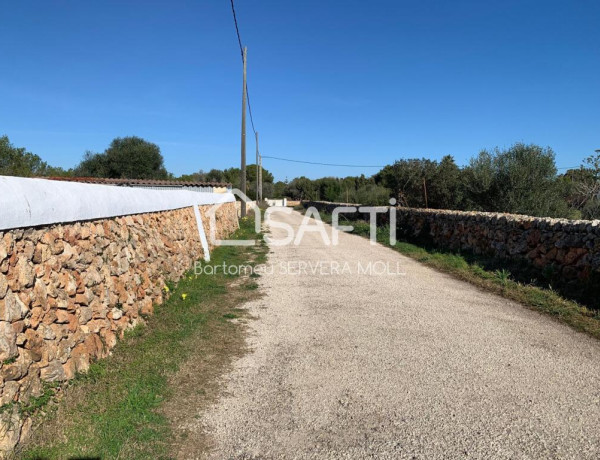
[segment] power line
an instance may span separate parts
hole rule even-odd
[[[231,0],[231,5],[233,16],[236,32],[240,49],[242,59],[243,61],[243,47],[240,34],[239,31],[236,14],[233,0]]]
[[[316,165],[327,166],[349,167],[362,168],[383,168],[388,165],[358,165],[342,164],[326,163],[295,160],[278,157],[261,155],[262,158],[274,159],[276,160],[297,163]],[[230,0],[233,18],[241,56],[242,63],[244,59],[243,47],[234,4],[234,0]],[[248,87],[246,82],[246,96],[252,129],[255,135],[257,134],[254,123]],[[556,170],[562,170],[577,169],[580,167],[561,167]]]
[[[253,120],[252,110],[250,101],[250,97],[247,84],[246,85],[246,91],[248,106],[249,116],[250,114],[251,125],[254,133],[256,134],[256,131]]]
[[[341,164],[327,163],[315,162],[296,160],[278,157],[273,156],[269,156],[263,155],[262,158],[268,159],[272,159],[296,163],[309,164],[315,165],[332,166],[346,167],[367,168],[382,168],[386,165],[361,165]]]
[[[242,62],[244,58],[243,47],[238,25],[237,18],[234,5],[234,1],[230,0],[232,11],[236,32],[242,60]],[[256,134],[256,130],[254,125],[252,112],[249,93],[248,89],[248,85],[246,83],[246,95],[248,106],[248,111],[250,116],[251,124],[254,133]]]

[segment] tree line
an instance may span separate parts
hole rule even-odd
[[[445,156],[439,161],[427,159],[400,159],[371,176],[325,177],[313,180],[303,176],[289,181],[275,181],[272,173],[263,168],[263,190],[266,197],[357,203],[368,205],[386,205],[392,197],[400,206],[473,211],[508,212],[536,216],[591,219],[600,218],[600,153],[591,156],[578,168],[559,174],[556,165],[554,152],[549,148],[518,143],[507,149],[482,150],[463,167],[458,166],[452,156]],[[13,146],[6,135],[0,138],[0,175],[27,176],[65,176],[217,182],[231,183],[234,188],[240,188],[240,169],[235,167],[219,170],[202,171],[177,177],[167,171],[159,146],[136,136],[115,138],[102,153],[86,152],[78,166],[67,170],[49,165],[38,156],[21,147]],[[256,198],[256,165],[247,165],[246,177],[248,197]]]
[[[302,176],[286,184],[283,194],[291,198],[356,203],[368,205],[386,205],[392,197],[400,206],[473,211],[505,212],[538,216],[578,219],[600,219],[600,154],[589,156],[580,168],[569,170],[560,175],[557,169],[554,152],[549,148],[518,143],[507,149],[484,150],[470,160],[467,166],[459,167],[452,156],[445,156],[439,161],[424,158],[399,160],[369,177],[363,175],[343,178],[326,177],[314,180]]]
[[[10,141],[7,135],[0,137],[0,175],[28,177],[39,177],[62,176],[111,178],[146,179],[167,179],[172,177],[164,166],[164,159],[157,145],[135,136],[114,139],[104,152],[98,153],[87,151],[78,165],[70,169],[50,166],[37,155],[22,147],[16,147]]]
[[[222,170],[215,169],[205,172],[201,170],[195,173],[178,176],[168,172],[164,164],[164,158],[158,145],[136,136],[121,137],[115,138],[103,152],[86,151],[78,165],[70,169],[50,166],[38,156],[21,147],[14,146],[6,135],[0,138],[0,175],[28,177],[87,177],[121,179],[141,179],[231,183],[234,188],[240,188],[241,169],[234,167]],[[247,194],[252,199],[256,199],[256,186],[257,166],[252,164],[246,167]],[[264,196],[273,196],[273,174],[263,168]]]

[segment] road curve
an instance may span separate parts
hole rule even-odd
[[[213,442],[209,458],[483,458],[600,458],[600,346],[597,341],[522,306],[435,271],[382,246],[353,235],[341,234],[338,247],[325,246],[317,232],[306,233],[300,246],[272,246],[269,261],[274,271],[259,278],[264,298],[246,305],[257,319],[250,324],[249,345],[252,351],[236,362],[234,370],[224,379],[224,396],[202,416],[196,429],[207,431]],[[296,212],[275,219],[298,227],[303,216]],[[283,238],[284,230],[272,228],[272,237]],[[375,271],[368,272],[369,263],[379,262]],[[299,274],[302,261],[309,267]],[[358,273],[358,263],[365,273]]]

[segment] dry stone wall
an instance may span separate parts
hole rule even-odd
[[[593,306],[597,291],[600,286],[600,220],[592,221],[540,218],[520,215],[426,209],[396,208],[397,224],[397,234],[408,239],[416,239],[429,241],[440,247],[524,262],[537,270],[550,272],[554,278],[569,288],[569,292],[582,293],[588,297]],[[303,203],[305,207],[313,206],[322,211],[331,212],[338,206],[349,206],[346,204],[308,201]],[[369,221],[369,213],[357,213],[353,215],[344,213],[344,217]],[[379,225],[389,224],[389,213],[377,215]]]
[[[32,421],[20,416],[18,406],[42,394],[44,382],[59,382],[73,378],[77,372],[85,372],[92,360],[105,357],[127,329],[132,328],[153,312],[153,306],[163,303],[163,289],[167,280],[177,281],[203,254],[193,208],[187,207],[181,209],[34,228],[0,231],[0,451],[9,451],[29,430]],[[238,227],[235,202],[221,204],[216,213],[216,238],[223,239]],[[209,229],[208,206],[200,206],[204,229]]]

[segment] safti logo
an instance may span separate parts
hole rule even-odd
[[[309,207],[306,211],[302,221],[297,230],[287,223],[273,218],[277,214],[289,215],[293,213],[292,208],[287,207],[273,206],[266,209],[264,213],[265,224],[272,229],[280,229],[285,230],[285,238],[274,238],[268,234],[264,235],[265,242],[273,246],[300,245],[305,233],[310,232],[319,233],[325,246],[337,246],[339,242],[339,231],[351,232],[354,227],[346,225],[339,225],[340,214],[350,214],[358,212],[369,215],[370,231],[370,238],[371,244],[377,244],[377,214],[390,213],[390,245],[396,244],[396,199],[390,199],[390,206],[379,206],[375,207],[365,206],[344,206],[336,207],[332,213],[331,236],[327,233],[327,228],[323,222],[318,210],[314,207]],[[223,203],[212,206],[208,213],[210,220],[210,237],[213,244],[219,246],[249,246],[257,244],[257,240],[216,240],[216,212]],[[262,227],[262,219],[260,210],[241,190],[235,189],[231,192],[249,205],[250,210],[255,212],[255,230],[258,234]]]

